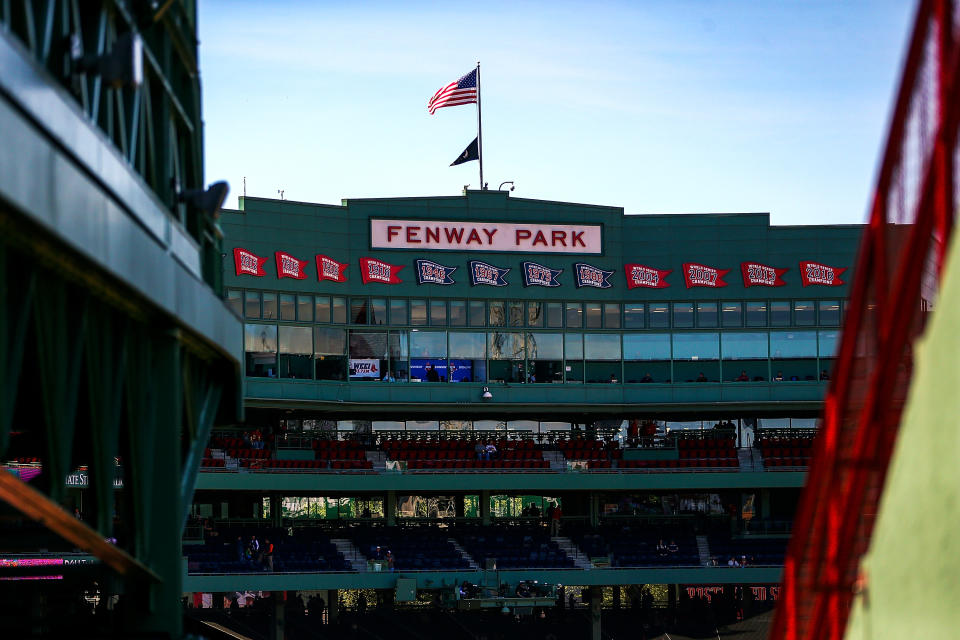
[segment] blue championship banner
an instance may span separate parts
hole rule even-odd
[[[508,282],[504,278],[510,270],[509,268],[501,268],[479,261],[470,261],[469,264],[471,279],[471,285],[507,286]]]
[[[583,263],[575,263],[576,285],[577,288],[584,287],[592,287],[604,289],[613,287],[608,279],[614,274],[614,271],[608,271]]]
[[[443,265],[424,259],[416,259],[416,264],[417,280],[418,284],[427,284],[450,285],[456,283],[450,275],[458,268]]]
[[[527,261],[522,263],[525,287],[533,286],[554,287],[559,287],[560,283],[557,277],[562,273],[562,269],[554,269],[532,262]]]

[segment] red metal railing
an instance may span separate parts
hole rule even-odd
[[[850,306],[832,382],[825,401],[823,426],[816,442],[808,482],[795,519],[794,535],[785,561],[783,590],[770,635],[772,639],[842,638],[855,592],[869,579],[859,575],[860,559],[868,548],[875,517],[912,372],[912,344],[924,328],[928,313],[935,307],[939,280],[957,200],[955,172],[960,111],[960,49],[956,46],[958,30],[956,0],[920,0],[869,215],[854,274]]]

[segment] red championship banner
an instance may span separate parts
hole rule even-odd
[[[778,287],[787,284],[781,278],[789,269],[785,268],[781,269],[758,263],[750,262],[743,262],[741,265],[744,287],[759,286],[763,286]]]
[[[365,284],[372,282],[390,284],[398,284],[402,282],[396,275],[404,266],[393,265],[371,258],[360,258],[360,263],[362,282]]]
[[[235,275],[246,274],[256,276],[265,276],[265,272],[262,267],[269,258],[265,257],[262,258],[251,252],[238,247],[233,249],[235,264]]]
[[[303,269],[308,265],[309,261],[302,261],[289,254],[281,251],[276,251],[275,257],[278,279],[283,278],[306,279],[307,276]]]
[[[684,263],[683,266],[686,288],[701,287],[715,288],[726,287],[728,283],[723,280],[724,276],[729,273],[730,269],[719,269],[696,263]]]
[[[625,271],[628,289],[640,287],[651,288],[666,288],[670,286],[665,280],[666,276],[672,272],[672,270],[661,270],[634,263],[629,263],[625,265]]]
[[[344,273],[348,266],[346,263],[340,263],[325,255],[316,255],[316,262],[317,266],[318,280],[331,280],[337,282],[344,282],[347,280]]]
[[[847,267],[839,268],[828,266],[820,263],[809,261],[801,261],[799,264],[803,287],[814,285],[831,286],[839,286],[845,284],[839,277],[847,270]]]

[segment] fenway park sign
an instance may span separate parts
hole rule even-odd
[[[370,218],[370,248],[499,252],[601,254],[603,250],[601,225],[574,224],[542,224],[487,222],[461,222],[453,221],[380,219]]]

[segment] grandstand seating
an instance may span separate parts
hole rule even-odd
[[[455,440],[408,440],[390,439],[381,443],[381,448],[386,451],[388,459],[406,462],[409,469],[549,469],[549,462],[543,459],[542,451],[530,440],[509,441],[504,439],[479,441]],[[492,459],[480,459],[476,447],[480,445],[484,446],[491,444],[497,449]]]
[[[767,538],[755,537],[732,539],[729,534],[719,534],[715,533],[708,536],[709,546],[712,556],[716,558],[719,566],[726,566],[728,559],[732,557],[739,560],[746,557],[748,565],[770,566],[771,565],[783,565],[788,538],[784,537]]]
[[[227,528],[220,530],[220,535],[210,538],[202,545],[184,545],[183,552],[187,558],[189,571],[199,573],[233,573],[259,571],[263,569],[254,563],[239,560],[236,547],[237,536],[242,537],[245,543],[251,534],[256,534],[261,543],[268,539],[274,544],[274,572],[308,572],[352,571],[352,566],[325,534],[311,530],[297,530],[291,537],[285,528]]]
[[[606,556],[610,558],[611,566],[620,567],[700,566],[700,560],[695,535],[672,528],[653,528],[653,529],[614,525],[598,529],[566,528],[566,534],[591,558]],[[662,541],[666,546],[676,542],[677,552],[657,551],[657,545]]]
[[[785,467],[803,467],[808,466],[812,455],[813,435],[800,437],[785,435],[776,435],[770,436],[762,435],[756,442],[756,447],[760,450],[765,468],[776,470]]]
[[[381,552],[381,558],[385,558],[386,551],[390,551],[394,560],[394,569],[398,571],[425,570],[453,570],[470,569],[470,564],[454,546],[444,534],[433,529],[418,528],[413,536],[409,532],[378,529],[354,532],[352,538],[354,545],[370,560],[376,559],[376,549],[379,545]]]
[[[499,569],[524,568],[571,568],[575,566],[573,560],[566,555],[556,542],[552,541],[544,528],[520,527],[492,528],[488,531],[471,530],[460,532],[456,536],[460,543],[482,568],[487,558],[495,558]]]

